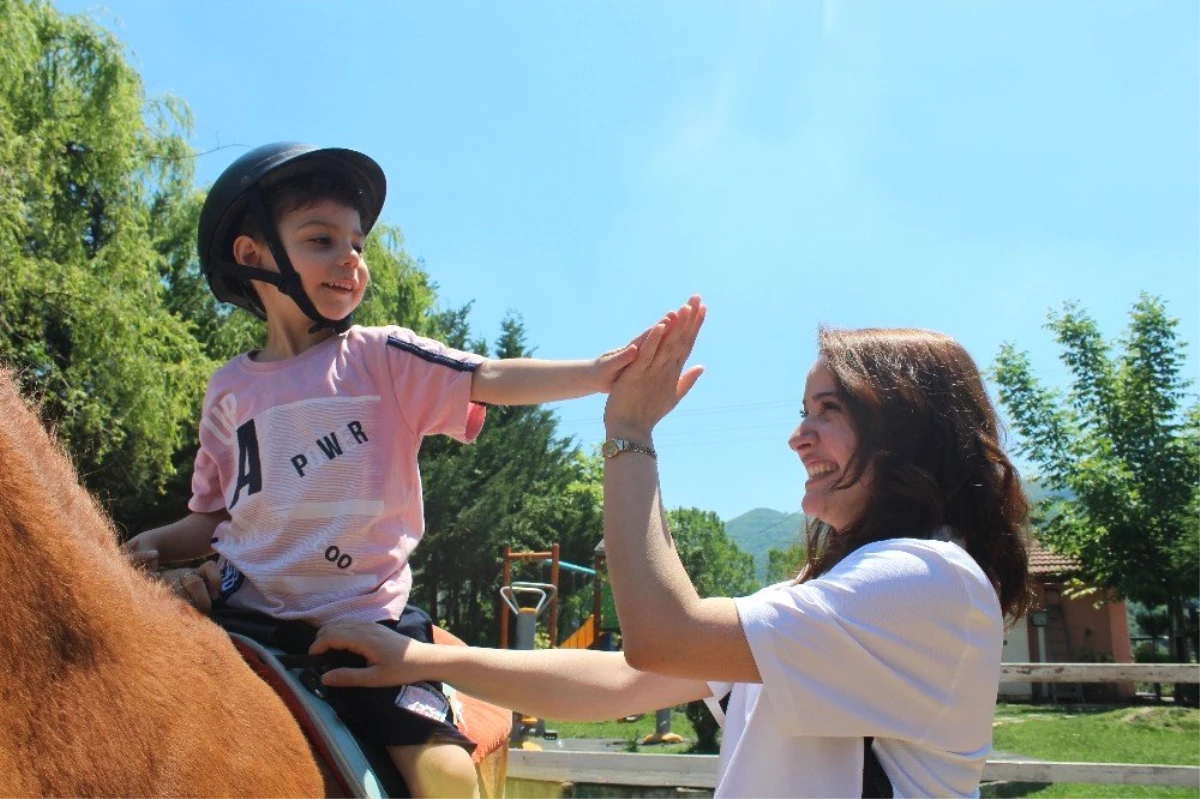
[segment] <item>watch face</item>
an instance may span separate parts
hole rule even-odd
[[[601,452],[604,457],[610,458],[616,455],[620,449],[614,440],[606,440],[602,445]]]

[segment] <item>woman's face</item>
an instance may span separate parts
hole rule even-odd
[[[842,530],[856,519],[869,496],[870,466],[865,470],[861,478],[852,485],[834,488],[843,481],[858,444],[858,437],[846,408],[833,373],[822,358],[818,358],[807,376],[803,406],[803,420],[789,439],[789,446],[799,455],[807,474],[802,507],[806,514],[819,519],[837,530]]]

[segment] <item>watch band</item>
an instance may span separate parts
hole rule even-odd
[[[652,458],[656,459],[657,455],[652,446],[643,443],[617,438],[609,438],[601,445],[601,452],[605,459],[610,459],[624,452],[636,452],[648,455]]]

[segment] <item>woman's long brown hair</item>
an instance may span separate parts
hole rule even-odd
[[[874,541],[900,537],[930,538],[947,525],[995,586],[1005,615],[1015,619],[1024,613],[1029,602],[1028,561],[1024,537],[1029,506],[1016,471],[1000,444],[997,418],[974,361],[958,343],[944,334],[912,329],[841,330],[822,328],[818,336],[819,354],[833,374],[858,438],[858,448],[834,490],[854,484],[869,470],[869,500],[854,521],[839,531],[813,519],[806,530],[807,548],[801,582],[822,575],[854,550]]]

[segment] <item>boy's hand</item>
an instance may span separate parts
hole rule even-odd
[[[334,649],[347,650],[363,656],[369,664],[364,668],[339,668],[328,671],[321,678],[325,685],[339,687],[377,687],[407,684],[424,680],[426,676],[416,671],[422,650],[432,645],[418,642],[377,624],[362,622],[336,622],[320,629],[309,653],[315,656]]]
[[[138,535],[121,544],[120,550],[130,564],[140,569],[153,573],[157,572],[160,567],[158,550],[150,547],[142,536]]]
[[[594,365],[596,376],[596,391],[600,393],[609,393],[622,372],[636,359],[640,347],[644,344],[651,334],[661,322],[644,331],[636,337],[627,345],[605,352],[595,360]],[[663,321],[672,316],[674,312],[669,312]]]
[[[186,601],[202,613],[207,614],[211,613],[213,601],[220,595],[221,581],[221,572],[214,561],[206,561],[197,568],[172,569],[161,573],[160,578],[177,596]]]
[[[703,367],[695,366],[684,372],[683,367],[692,350],[697,335],[706,315],[706,308],[698,296],[693,296],[686,304],[649,330],[642,338],[633,362],[624,368],[611,388],[604,415],[608,435],[630,438],[646,442],[654,426],[673,409],[692,387],[703,371]]]
[[[635,360],[638,350],[638,344],[646,338],[650,331],[648,330],[631,343],[619,348],[607,351],[596,358],[593,365],[594,373],[595,391],[599,393],[605,393],[609,392],[622,371]]]

